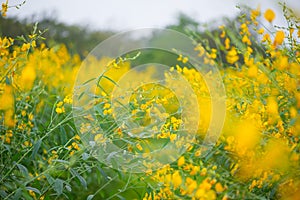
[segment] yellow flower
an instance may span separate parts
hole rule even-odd
[[[215,186],[216,192],[219,193],[223,192],[224,190],[223,186],[219,183],[218,182]]]
[[[142,151],[143,149],[143,147],[138,143],[137,142],[136,146],[139,151]]]
[[[176,140],[177,136],[176,134],[170,134],[170,140],[171,142],[175,140]]]
[[[175,171],[172,176],[172,182],[175,189],[179,187],[181,185],[182,181],[181,174],[180,176],[179,171]]]
[[[225,42],[225,48],[228,49],[230,48],[230,39],[228,38],[226,38],[224,44]]]
[[[58,102],[56,106],[58,107],[62,107],[63,106],[63,102],[61,101],[59,102]]]
[[[285,36],[285,35],[284,31],[280,30],[281,31],[277,31],[275,37],[273,45],[274,43],[274,46],[281,45],[283,43]]]
[[[217,50],[213,48],[211,51],[210,57],[213,59],[215,59],[217,56]]]
[[[201,171],[200,175],[203,176],[205,176],[207,172],[207,168],[203,168]]]
[[[107,109],[109,110],[104,110],[103,113],[104,115],[108,115],[112,113],[112,109]]]
[[[251,65],[248,70],[248,76],[253,78],[256,77],[257,77],[258,71],[258,69],[256,65]]]
[[[180,54],[178,58],[177,57],[177,61],[181,61],[183,63],[187,63],[188,61],[188,57],[184,57]]]
[[[279,70],[284,70],[288,68],[289,64],[288,57],[286,56],[282,56],[280,57],[276,60],[274,64],[276,64],[276,66],[277,66]]]
[[[275,18],[275,14],[273,10],[269,9],[267,9],[264,14],[265,19],[271,23],[274,19]]]
[[[224,29],[220,35],[221,38],[224,38],[226,35],[226,31],[225,33]]]
[[[184,64],[188,62],[188,57],[184,57],[182,61],[183,64],[184,62]]]
[[[205,190],[201,188],[198,188],[195,194],[195,196],[197,199],[201,199],[205,194]]]
[[[74,138],[76,140],[80,140],[81,139],[79,135],[75,135]]]
[[[16,121],[14,117],[14,109],[8,109],[10,110],[6,110],[4,114],[4,118],[5,120],[4,122],[5,126],[9,127],[13,127],[14,126]]]
[[[27,148],[28,147],[32,145],[31,144],[29,141],[25,141],[24,144]]]
[[[274,115],[278,115],[278,105],[275,97],[269,97],[267,100],[267,110],[269,114]]]
[[[239,57],[235,48],[236,47],[232,47],[231,50],[229,50],[226,56],[226,59],[228,63],[233,64],[239,60]]]
[[[65,112],[65,111],[64,107],[58,107],[55,109],[56,113],[60,114]]]
[[[36,41],[32,41],[31,44],[31,46],[35,48],[36,46]]]
[[[30,196],[31,196],[35,199],[36,199],[36,195],[34,191],[32,190],[27,191],[29,192]]]
[[[30,39],[32,39],[36,37],[38,35],[36,34],[31,34],[33,35],[30,34],[28,35]]]
[[[258,35],[259,33],[260,35],[264,33],[264,29],[262,28],[261,28],[257,31]]]
[[[201,150],[198,150],[195,152],[195,156],[198,157],[201,155]]]
[[[267,32],[263,37],[262,40],[262,42],[270,42],[271,41],[270,36]]]
[[[184,165],[185,161],[185,159],[182,155],[178,160],[178,165],[179,167],[183,165]]]
[[[108,103],[105,103],[103,108],[106,109],[110,108],[112,106]]]
[[[8,6],[8,0],[4,3],[2,3],[2,8],[1,13],[3,17],[5,17],[7,12]]]
[[[79,147],[77,143],[73,142],[72,145],[73,148],[77,150],[79,150]]]
[[[30,43],[24,43],[21,48],[21,51],[27,51],[30,47]]]
[[[0,90],[5,91],[1,94],[0,92],[0,102],[1,102],[0,106],[0,110],[5,110],[12,109],[14,105],[14,104],[13,87],[10,85],[6,85],[2,88],[0,88]]]
[[[192,174],[192,176],[197,174],[200,170],[200,167],[198,166],[193,166],[191,171],[190,174],[191,176]]]
[[[69,95],[65,97],[63,101],[64,103],[68,104],[72,104],[73,100],[72,102],[72,97]]]
[[[244,35],[242,39],[242,42],[247,44],[250,45],[251,45],[251,42],[248,36],[246,35]]]
[[[197,187],[197,182],[189,177],[186,178],[186,183],[185,184],[187,188],[187,194],[191,194]]]
[[[253,10],[251,10],[251,17],[253,20],[257,18],[258,15],[259,17],[260,13],[260,8],[258,7],[257,9]]]
[[[177,59],[177,61],[182,61],[182,57],[183,58],[181,54],[180,54]]]
[[[217,199],[216,198],[216,194],[213,190],[209,190],[206,195],[206,199],[213,200]]]
[[[20,83],[22,84],[21,87],[25,90],[30,90],[32,88],[34,81],[36,77],[36,72],[34,68],[35,67],[31,65],[27,65],[22,71],[20,79]]]

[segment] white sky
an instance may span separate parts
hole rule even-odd
[[[38,19],[45,15],[55,16],[58,20],[69,24],[88,25],[93,29],[127,30],[145,27],[163,27],[172,23],[175,23],[177,14],[181,12],[184,13],[200,22],[207,22],[214,19],[219,19],[223,16],[233,17],[238,13],[237,4],[242,3],[254,8],[260,5],[263,12],[266,8],[272,8],[279,14],[280,10],[277,1],[273,0],[189,0],[104,0],[27,0],[25,4],[19,10],[15,9],[10,9],[7,16],[16,16],[20,18],[33,15]],[[300,10],[300,0],[280,0],[286,2],[292,7]],[[274,24],[282,25],[283,19],[278,15]],[[9,0],[9,4],[12,5],[22,2],[24,0]],[[6,0],[0,0],[1,3]]]

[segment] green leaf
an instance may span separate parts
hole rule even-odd
[[[24,42],[27,42],[24,36],[22,34],[21,36],[17,36],[16,39],[17,40]]]
[[[35,34],[37,30],[38,23],[37,21],[34,25],[32,34]]]
[[[21,173],[26,177],[29,175],[28,172],[27,168],[23,165],[21,164],[17,164],[17,166]]]
[[[67,141],[67,134],[64,127],[62,126],[60,126],[60,130],[61,134],[58,135],[60,135],[61,143],[66,143]]]
[[[104,75],[101,77],[105,78],[113,83],[114,85],[119,86],[115,81],[108,77]]]
[[[82,186],[86,189],[87,189],[87,183],[85,179],[75,170],[71,168],[70,167],[70,171],[72,175],[77,177],[79,180]]]
[[[108,176],[105,172],[101,167],[97,166],[97,168],[101,174],[105,179],[107,182],[108,180]]]
[[[68,165],[71,163],[68,161],[63,160],[59,159],[54,159],[51,161],[61,163]]]
[[[83,92],[78,96],[78,100],[80,100],[85,93],[85,91]]]
[[[41,193],[37,188],[31,187],[26,187],[26,190],[30,191],[30,190],[40,195],[41,195]]]
[[[96,79],[97,78],[93,78],[91,79],[90,79],[86,81],[83,83],[81,84],[84,85]]]
[[[119,195],[115,195],[118,197],[122,200],[126,200],[123,196]]]
[[[42,141],[40,138],[34,145],[32,153],[31,158],[34,159],[41,145]]]
[[[68,191],[71,192],[72,190],[71,186],[69,185],[67,185],[65,186]]]
[[[94,195],[89,195],[87,198],[87,200],[92,200],[94,197]]]
[[[49,184],[52,185],[54,183],[54,179],[51,175],[47,174],[45,174],[45,176]]]
[[[20,188],[18,188],[15,193],[13,197],[12,198],[12,199],[17,200],[21,198],[22,193],[22,189]]]
[[[63,180],[59,179],[56,179],[54,183],[54,190],[56,191],[58,195],[61,195],[63,191]]]
[[[85,153],[82,154],[82,159],[85,160],[86,160],[91,156],[89,154]]]
[[[1,188],[0,193],[0,197],[4,199],[8,194],[3,190]]]

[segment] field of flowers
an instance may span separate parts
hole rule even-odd
[[[207,153],[201,144],[209,128],[213,107],[209,88],[203,75],[192,67],[188,55],[179,54],[174,57],[173,64],[163,75],[166,81],[164,86],[157,84],[146,84],[138,88],[129,96],[125,113],[123,107],[113,106],[114,87],[127,84],[122,82],[122,75],[130,71],[134,63],[143,55],[143,51],[119,58],[105,58],[100,60],[95,57],[85,62],[104,68],[106,73],[101,74],[95,87],[91,88],[94,100],[84,107],[93,108],[95,115],[83,114],[75,115],[77,104],[86,95],[74,93],[74,86],[78,77],[83,61],[78,55],[71,55],[63,43],[50,47],[44,44],[43,31],[39,30],[38,25],[34,26],[32,32],[16,38],[0,37],[0,199],[167,199],[197,199],[206,200],[223,199],[286,199],[295,200],[300,198],[300,114],[300,20],[290,9],[282,5],[288,27],[276,27],[271,24],[276,16],[273,10],[243,9],[237,21],[227,26],[222,26],[213,34],[208,31],[206,33],[213,43],[202,39],[200,35],[190,33],[189,37],[197,41],[193,49],[205,63],[218,69],[222,78],[226,94],[226,116],[222,132],[215,145]],[[144,155],[143,171],[136,173],[126,170],[118,163],[107,164],[99,161],[95,154],[105,154],[106,144],[114,144],[132,154]],[[147,153],[164,147],[169,144],[175,148],[184,148],[183,152],[172,162],[157,166],[147,158]],[[145,82],[150,82],[158,69],[152,67],[131,73],[129,79],[143,78]],[[187,89],[172,79],[171,74],[180,75],[190,86],[193,96],[186,96]],[[141,131],[140,127],[148,130],[142,138],[133,136]],[[126,125],[118,123],[118,118],[124,119],[131,118]],[[7,11],[7,4],[3,3],[1,12],[4,17]],[[196,125],[195,129],[185,131],[183,127]],[[99,126],[90,130],[91,124],[96,120]],[[90,74],[94,71],[84,71],[79,74]],[[128,127],[131,131],[129,136]]]

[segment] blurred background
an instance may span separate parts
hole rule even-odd
[[[1,36],[8,36],[15,37],[30,32],[34,23],[39,21],[39,30],[48,29],[45,35],[49,46],[59,43],[64,43],[71,53],[78,53],[82,58],[99,43],[114,33],[127,30],[145,27],[171,28],[182,31],[187,28],[191,30],[200,31],[201,27],[206,26],[212,29],[216,29],[220,25],[224,23],[224,19],[227,18],[227,22],[236,21],[236,17],[241,10],[238,6],[247,6],[253,8],[260,7],[262,12],[268,8],[272,9],[278,14],[273,23],[279,26],[285,26],[285,20],[283,19],[282,10],[279,2],[286,3],[288,7],[293,8],[296,12],[300,12],[300,1],[296,0],[283,0],[279,1],[269,0],[255,0],[251,1],[233,0],[212,0],[208,1],[200,0],[192,0],[188,1],[178,0],[154,0],[150,1],[144,0],[128,0],[130,1],[118,0],[103,1],[95,0],[82,1],[74,0],[27,0],[19,9],[11,8],[8,13],[7,17],[0,17],[0,32]],[[10,0],[8,5],[12,6],[22,4],[25,0]],[[0,0],[1,4],[7,0]]]
[[[242,46],[244,51],[237,52],[235,47],[243,40],[240,27],[243,22],[240,16],[249,17],[249,8],[255,9],[260,7],[262,15],[258,20],[258,28],[262,28],[273,37],[278,34],[273,25],[286,26],[282,11],[283,2],[300,16],[300,0],[250,0],[159,0],[84,0],[9,0],[7,16],[0,16],[0,36],[15,38],[14,45],[19,48],[16,61],[13,51],[14,46],[10,46],[0,65],[5,72],[2,80],[7,87],[20,76],[20,86],[25,85],[29,91],[14,94],[13,89],[1,89],[1,104],[6,101],[10,102],[4,112],[12,126],[15,124],[13,116],[18,116],[16,133],[9,129],[1,132],[8,142],[0,147],[0,170],[5,177],[0,177],[4,181],[0,186],[0,199],[9,195],[27,195],[44,197],[40,194],[49,194],[48,199],[63,199],[64,195],[69,195],[71,199],[91,199],[91,194],[98,195],[96,199],[115,198],[121,199],[137,197],[141,198],[146,192],[157,191],[150,184],[153,180],[136,177],[114,171],[102,164],[98,166],[98,162],[81,148],[80,139],[73,120],[65,121],[67,115],[73,113],[68,110],[64,113],[65,103],[70,102],[65,108],[71,110],[70,96],[77,71],[81,63],[91,50],[108,37],[118,32],[147,27],[167,28],[186,33],[211,52],[210,57],[217,57],[216,49],[220,49],[217,60],[223,69],[229,68],[223,77],[229,95],[228,120],[224,133],[224,140],[204,160],[204,164],[192,164],[193,173],[174,162],[175,169],[197,184],[192,178],[201,168],[201,180],[204,186],[214,177],[220,177],[221,190],[227,193],[227,184],[234,200],[238,196],[247,198],[248,190],[250,199],[268,199],[281,194],[275,190],[281,185],[284,190],[299,191],[299,142],[300,122],[297,117],[300,107],[300,93],[296,91],[298,81],[299,57],[289,45],[273,55],[273,46],[263,45],[257,31],[250,29],[252,45],[250,49],[255,52],[255,58],[244,67],[246,55],[242,55],[246,50],[246,45]],[[183,63],[176,54],[150,49],[129,63],[133,67],[148,63],[156,63],[172,66]],[[199,87],[199,98],[205,114],[201,123],[210,122],[210,97],[200,88],[207,88],[195,78],[191,83]],[[22,42],[17,36],[29,37],[35,26],[38,21],[37,29],[45,32],[43,36],[45,40],[37,40],[39,50],[32,49],[33,43]],[[188,159],[187,163],[202,163],[201,153],[196,145],[187,155]],[[100,121],[101,129],[115,130],[114,118],[107,118],[102,107],[104,122]],[[285,142],[287,137],[294,151],[289,153],[284,143],[273,143],[268,147],[266,143],[274,137]],[[218,27],[224,24],[232,42],[231,46],[224,47],[226,39],[220,37],[223,31]],[[271,171],[270,177],[278,175],[273,172],[273,165],[282,178],[277,182],[270,182],[263,170]],[[232,150],[234,135],[247,147],[241,150]],[[275,11],[277,17],[268,21],[263,17],[267,8]],[[265,126],[258,130],[251,130],[252,118]],[[262,152],[254,153],[257,141],[260,150],[266,146],[266,155]],[[117,68],[112,74],[120,77],[123,72]],[[140,119],[146,124],[150,118],[141,115]],[[263,143],[256,135],[260,132],[264,133]],[[99,65],[107,68],[107,60],[102,60]],[[134,58],[138,52],[130,52],[128,58]],[[248,123],[234,123],[240,117]],[[163,36],[150,42],[166,41]],[[245,173],[245,180],[239,178],[239,174]],[[256,165],[261,172],[255,176]],[[254,149],[248,154],[247,145]],[[44,49],[42,43],[46,44],[50,51]],[[181,182],[181,175],[173,176]],[[249,130],[237,136],[242,129]],[[290,156],[293,161],[291,165],[287,161]],[[260,67],[264,68],[268,69],[258,73]],[[282,42],[285,38],[281,35],[278,40]],[[257,164],[252,166],[252,156]],[[207,174],[218,172],[210,178]],[[244,168],[239,172],[240,162]],[[242,73],[246,74],[245,79],[241,79]],[[276,95],[281,98],[277,104]],[[0,0],[1,5],[8,0]],[[107,111],[113,112],[109,105]],[[292,74],[291,78],[287,78],[288,73]],[[187,69],[193,68],[187,63]],[[300,199],[297,193],[294,199]],[[257,81],[251,78],[258,76]],[[83,128],[89,127],[88,122]],[[45,179],[41,174],[47,174]],[[243,162],[249,158],[250,162]],[[179,195],[180,190],[175,188]]]

